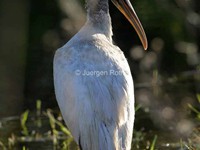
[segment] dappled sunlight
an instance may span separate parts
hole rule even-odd
[[[76,0],[59,0],[59,5],[61,9],[66,16],[66,18],[63,18],[61,21],[61,26],[67,33],[71,34],[71,36],[73,35],[82,27],[86,20],[86,13],[82,6],[80,5],[80,1]]]
[[[164,42],[162,38],[156,37],[152,39],[150,46],[150,48],[154,51],[158,53],[162,51],[165,43]]]
[[[145,0],[131,1],[141,21],[147,36],[149,47],[145,52],[136,33],[130,24],[110,2],[110,11],[113,29],[113,42],[121,48],[130,66],[134,81],[136,114],[135,121],[132,146],[134,150],[147,150],[151,148],[153,141],[155,141],[155,149],[172,149],[176,150],[181,149],[192,149],[196,150],[200,149],[200,72],[200,13],[199,0],[177,0],[173,1]],[[86,20],[86,14],[84,0],[65,0],[39,1],[29,0],[21,3],[10,3],[3,0],[0,6],[0,24],[2,28],[0,35],[1,45],[0,58],[0,93],[0,133],[0,148],[36,149],[36,147],[43,150],[56,149],[78,149],[77,145],[74,141],[65,125],[57,106],[53,84],[53,77],[52,73],[54,52],[72,38],[71,37],[77,33],[84,24]],[[37,109],[35,101],[40,98],[42,106]]]
[[[184,42],[178,42],[175,46],[176,50],[181,53],[184,53],[187,57],[187,63],[190,65],[198,65],[200,61],[200,59],[198,51],[199,50],[198,45],[194,43]]]

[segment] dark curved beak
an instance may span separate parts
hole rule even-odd
[[[139,19],[138,18],[136,13],[129,0],[112,0],[112,1],[114,4],[121,12],[129,21],[132,25],[136,31],[138,35],[145,50],[148,48],[148,44],[147,40],[146,35],[142,26]]]

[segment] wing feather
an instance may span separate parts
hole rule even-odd
[[[102,50],[98,43],[91,43],[94,41],[79,45],[85,45],[82,47],[64,47],[57,51],[54,60],[54,80],[56,96],[60,108],[65,121],[69,129],[74,137],[76,142],[81,144],[82,150],[110,150],[130,149],[130,142],[132,137],[132,133],[134,114],[134,105],[133,84],[129,66],[123,54],[115,47],[108,50],[104,49]],[[114,75],[110,73],[111,70],[122,73],[119,75]],[[96,74],[103,71],[106,74]],[[120,58],[120,60],[115,60],[114,58]],[[80,51],[76,52],[78,48]],[[118,57],[114,56],[118,54]]]

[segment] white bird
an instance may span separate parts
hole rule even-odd
[[[132,135],[134,119],[134,96],[133,81],[128,63],[122,51],[112,43],[112,31],[108,0],[87,0],[87,22],[77,34],[61,48],[57,50],[54,59],[54,81],[56,98],[58,102],[63,117],[67,126],[75,140],[82,150],[130,150],[131,148]],[[133,26],[139,36],[144,48],[147,49],[147,41],[145,33],[141,24],[129,0],[111,0],[116,6],[125,16]]]

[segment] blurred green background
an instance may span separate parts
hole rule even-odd
[[[113,38],[115,43],[122,49],[126,56],[130,65],[135,83],[136,103],[142,106],[144,112],[150,112],[150,119],[156,127],[163,128],[170,127],[174,128],[178,127],[179,123],[187,118],[187,103],[194,105],[198,110],[200,107],[196,97],[200,90],[200,11],[200,0],[130,0],[142,23],[148,38],[149,46],[148,50],[144,51],[137,35],[132,27],[122,14],[117,9],[110,1],[110,11],[114,34]],[[86,19],[84,0],[1,0],[0,3],[0,118],[11,116],[19,115],[26,109],[35,109],[35,100],[42,99],[43,109],[58,107],[55,98],[53,83],[52,64],[55,51],[69,40],[81,27],[84,23]],[[136,117],[136,128],[140,128],[144,120]],[[191,128],[186,129],[184,128],[180,132],[188,133]],[[194,122],[185,122],[192,126]]]

